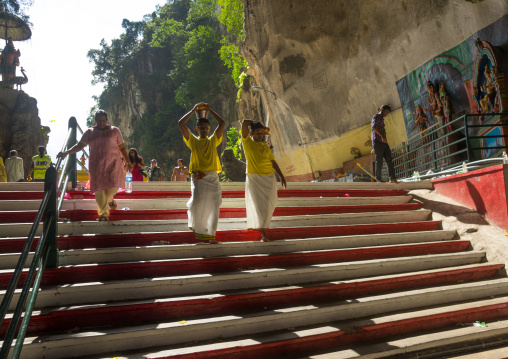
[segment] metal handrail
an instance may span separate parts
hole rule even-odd
[[[489,116],[494,119],[497,116],[504,117],[508,116],[508,112],[501,112],[499,113],[473,114],[465,114],[451,121],[440,126],[433,125],[426,130],[410,138],[405,142],[393,147],[392,152],[394,153],[393,160],[397,177],[401,177],[403,173],[410,173],[415,170],[427,170],[432,168],[435,172],[438,169],[438,162],[464,153],[467,159],[462,159],[458,162],[439,167],[446,168],[452,167],[459,164],[471,162],[471,151],[475,151],[485,149],[502,149],[508,147],[500,146],[471,147],[469,139],[475,139],[499,137],[507,138],[508,135],[486,135],[480,136],[476,134],[469,134],[469,128],[507,127],[507,125],[500,123],[496,124],[490,123],[485,123],[477,125],[468,124],[467,119],[471,117],[484,117]],[[464,148],[451,152],[446,155],[439,155],[440,151],[457,145],[461,143],[465,143]],[[443,144],[442,140],[459,133],[463,134],[464,138],[454,139],[449,143]],[[446,131],[452,123],[462,122],[461,126],[449,132]],[[432,158],[427,160],[428,157]]]
[[[0,327],[5,321],[5,317],[10,305],[34,240],[41,219],[43,219],[43,229],[35,250],[26,278],[3,342],[0,352],[0,358],[7,358],[10,351],[12,359],[19,358],[30,320],[39,290],[43,273],[46,267],[58,268],[57,227],[59,215],[68,182],[72,181],[74,187],[76,180],[75,161],[69,161],[70,155],[65,159],[62,174],[57,182],[57,174],[63,159],[58,159],[56,166],[51,166],[46,170],[44,185],[44,196],[19,259],[0,306]],[[69,121],[69,127],[66,139],[62,147],[62,151],[71,147],[76,143],[76,128],[79,127],[75,118],[71,117]],[[16,342],[11,351],[12,343],[16,334],[16,329],[18,331]],[[57,189],[61,188],[59,201],[57,207]],[[21,325],[19,325],[23,311],[24,313]]]

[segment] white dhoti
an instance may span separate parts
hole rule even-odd
[[[274,210],[277,204],[277,182],[275,174],[265,175],[247,174],[246,181],[245,197],[247,217],[247,229],[267,229],[269,227]]]
[[[214,240],[217,229],[219,217],[220,207],[222,203],[222,190],[217,172],[207,172],[202,179],[196,179],[194,175],[191,176],[191,197],[187,204],[188,210],[188,227],[193,230],[197,239],[202,240]]]

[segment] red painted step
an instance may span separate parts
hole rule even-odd
[[[412,222],[377,224],[366,224],[335,226],[311,227],[295,227],[275,228],[267,230],[268,236],[274,240],[302,238],[308,238],[372,234],[428,231],[441,229],[441,221],[424,221],[422,222]],[[151,233],[68,236],[58,237],[58,249],[63,250],[74,249],[143,246],[151,245],[155,241],[164,241],[168,244],[187,244],[198,243],[191,231],[187,232]],[[258,241],[262,238],[258,231],[236,230],[228,231],[218,231],[216,237],[219,242]],[[1,238],[0,243],[0,253],[16,253],[21,251],[27,238]],[[35,250],[38,238],[33,243],[32,250]]]
[[[268,342],[246,346],[197,352],[186,354],[158,357],[157,359],[246,359],[273,359],[301,357],[313,353],[321,353],[325,351],[347,349],[346,345],[350,345],[354,343],[364,343],[400,335],[406,335],[411,333],[449,328],[455,330],[457,323],[464,323],[473,322],[481,318],[486,321],[492,319],[498,320],[508,316],[508,302],[503,303],[419,317],[409,319],[355,327],[353,331],[349,328],[323,334],[301,337],[285,340]]]
[[[240,313],[244,312],[246,307],[253,311],[268,308],[272,309],[292,305],[304,305],[325,302],[329,300],[341,300],[402,289],[414,289],[454,283],[461,281],[470,281],[479,280],[495,276],[504,266],[500,264],[486,266],[447,270],[430,273],[397,276],[392,278],[356,281],[345,283],[290,289],[270,291],[258,291],[244,294],[219,296],[212,299],[207,297],[186,300],[182,299],[151,301],[142,303],[61,310],[33,314],[29,324],[28,335],[34,335],[57,331],[64,332],[75,328],[78,322],[82,328],[113,326],[140,325],[144,323],[164,322],[178,320],[185,318],[190,319],[200,316],[222,315]],[[0,336],[4,335],[11,320],[5,319],[0,329]],[[478,318],[489,319],[481,314],[474,321]],[[256,358],[267,358],[263,354]]]
[[[284,268],[330,263],[413,256],[432,254],[454,253],[467,250],[470,246],[470,241],[446,241],[427,243],[402,245],[383,247],[366,247],[358,249],[345,249],[256,256],[241,256],[214,258],[173,260],[164,261],[125,263],[103,265],[62,267],[57,269],[45,269],[41,285],[62,285],[72,283],[99,282],[118,280],[190,275],[206,273],[210,274],[260,269],[277,267]],[[12,275],[11,271],[4,271],[0,276],[0,289],[6,289]],[[18,286],[22,286],[26,278],[27,270],[22,273]]]
[[[351,213],[397,211],[416,210],[423,207],[423,203],[408,203],[406,204],[387,204],[367,205],[345,206],[344,205],[332,206],[294,207],[277,207],[274,212],[274,216],[285,216],[308,215]],[[162,220],[187,219],[187,209],[172,209],[170,210],[131,210],[125,211],[117,210],[111,212],[110,221],[131,220]],[[17,211],[13,212],[0,212],[0,223],[32,223],[36,217],[37,211]],[[97,211],[93,210],[64,210],[60,212],[60,218],[65,218],[71,221],[94,221],[97,217]],[[245,208],[220,208],[220,218],[246,218],[246,213]]]
[[[346,193],[350,197],[369,197],[396,196],[408,194],[408,190],[356,190],[352,189],[338,190],[325,190],[289,189],[278,190],[278,197],[345,197]],[[188,191],[134,191],[129,194],[124,192],[118,193],[114,198],[121,199],[134,199],[167,198],[190,198],[192,192]],[[0,200],[18,200],[43,199],[43,192],[29,191],[21,192],[15,191],[0,192]],[[221,192],[223,198],[245,198],[245,193],[241,190],[225,190]],[[88,191],[70,191],[69,195],[74,198],[90,199],[95,197]]]

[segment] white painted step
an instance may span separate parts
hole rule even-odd
[[[472,341],[488,341],[498,337],[508,335],[508,320],[488,322],[486,327],[478,327],[468,323],[461,323],[464,327],[453,329],[447,328],[443,330],[438,330],[423,334],[409,334],[403,338],[381,341],[376,344],[370,344],[354,345],[347,349],[332,351],[326,354],[310,355],[301,357],[297,359],[371,359],[390,358],[396,355],[405,355],[412,358],[417,357],[417,352],[455,345],[465,344]],[[501,348],[482,353],[452,356],[448,354],[437,358],[457,359],[506,358],[508,354],[508,348]],[[456,305],[449,307],[450,310],[457,310],[473,308],[500,303],[508,302],[508,296],[499,298]],[[435,309],[430,309],[415,313],[421,315],[432,315],[441,312]],[[389,317],[377,319],[376,322],[402,319],[404,315],[397,315]],[[361,322],[355,323],[360,326]]]
[[[466,300],[477,300],[491,296],[508,295],[508,278],[487,281],[452,285],[359,298],[316,306],[306,306],[283,308],[267,312],[238,316],[229,316],[188,320],[184,326],[181,322],[158,323],[154,325],[147,325],[123,328],[103,329],[98,332],[83,332],[67,335],[57,335],[26,339],[22,353],[22,358],[65,358],[126,350],[130,350],[165,345],[174,345],[198,341],[230,338],[267,332],[267,328],[271,331],[349,320],[356,318],[367,317],[403,310],[414,310],[421,307],[444,305]],[[449,307],[443,307],[440,311],[450,311]],[[415,313],[401,314],[408,317]],[[507,301],[508,297],[504,297],[500,300]]]
[[[167,245],[140,247],[112,248],[97,249],[93,251],[82,249],[60,251],[60,266],[98,263],[106,263],[162,260],[192,258],[207,258],[246,255],[261,255],[339,249],[350,249],[352,244],[357,249],[379,246],[394,246],[398,244],[420,244],[424,242],[431,242],[452,240],[455,235],[454,231],[430,231],[426,232],[417,232],[335,237],[328,237],[308,239],[301,239],[281,240],[270,242],[249,242],[223,243],[219,245]],[[0,257],[2,261],[7,261],[7,257]]]
[[[412,198],[411,194],[401,196],[369,197],[291,197],[287,198],[283,197],[278,199],[277,207],[299,207],[303,206],[310,207],[320,206],[359,205],[403,204],[408,203]],[[157,209],[161,210],[170,209],[185,209],[189,198],[157,198],[155,199],[116,199],[119,210],[126,207],[132,210],[148,210]],[[0,211],[23,211],[28,210],[35,211],[39,209],[41,202],[40,200],[11,200],[0,202]],[[72,199],[63,201],[62,210],[97,210],[95,199]],[[223,202],[220,208],[245,208],[245,198],[223,198]]]
[[[361,213],[331,214],[319,215],[290,216],[272,217],[270,228],[300,227],[342,225],[392,223],[423,221],[430,219],[432,211],[420,209],[411,211],[396,211]],[[93,233],[98,234],[125,233],[154,232],[188,231],[188,220],[179,220],[113,221],[105,222],[91,221],[58,223],[58,235],[77,235]],[[21,224],[0,224],[0,237],[20,237],[27,236],[32,226],[31,222]],[[234,230],[247,229],[246,218],[226,218],[219,220],[218,230]],[[40,235],[42,231],[41,225],[35,235]]]
[[[349,189],[386,190],[401,189],[405,190],[422,189],[433,189],[431,181],[421,181],[419,182],[408,182],[395,184],[389,183],[354,182],[287,182],[287,189]],[[133,182],[133,190],[190,190],[190,182]],[[245,186],[245,182],[222,182],[221,186],[223,190],[244,190]],[[278,182],[278,188],[282,189],[281,184]]]
[[[480,263],[485,257],[485,253],[472,251],[468,252],[369,260],[341,263],[331,263],[285,269],[281,268],[271,268],[230,273],[213,274],[200,274],[184,276],[173,276],[101,283],[83,283],[44,288],[39,293],[35,304],[37,308],[55,306],[64,306],[104,302],[119,300],[130,300],[214,292],[224,290],[234,290],[261,287],[299,284],[328,281],[333,281],[419,271]],[[20,290],[16,290],[10,310],[17,301]],[[0,291],[0,300],[4,295],[5,291]]]
[[[287,189],[349,189],[386,190],[401,189],[405,190],[422,189],[433,189],[431,181],[421,181],[419,182],[407,182],[395,184],[389,183],[353,182],[287,182]],[[190,190],[190,182],[133,182],[133,190],[138,191],[147,190],[151,191],[160,190]],[[0,191],[43,191],[44,183],[26,182],[21,183],[0,183]],[[221,182],[221,188],[224,190],[245,190],[245,182]],[[277,188],[282,189],[279,182]]]
[[[382,316],[361,320],[345,321],[330,323],[326,326],[316,326],[261,335],[254,335],[247,339],[223,340],[210,343],[196,343],[190,346],[177,346],[164,350],[130,354],[125,352],[117,356],[118,359],[130,359],[153,358],[184,354],[229,348],[253,346],[262,343],[309,337],[314,335],[327,334],[350,328],[356,328],[376,324],[382,324],[394,321],[437,315],[448,312],[478,308],[485,306],[506,303],[508,298],[505,296],[500,298],[480,300],[464,304],[456,304],[429,309],[418,310],[406,313]],[[340,359],[359,358],[363,359],[388,358],[398,355],[410,357],[410,354],[418,351],[442,346],[465,343],[472,340],[479,340],[508,335],[508,320],[489,323],[487,327],[475,327],[470,323],[465,327],[454,329],[438,330],[427,334],[410,333],[404,338],[382,341],[378,345],[365,343],[347,345],[347,348],[332,350],[325,354],[309,355],[299,357],[294,359]],[[471,355],[467,356],[460,356],[453,359],[475,359],[484,358],[481,356]],[[485,357],[490,359],[506,357],[506,351],[504,356]],[[101,355],[97,359],[108,359],[112,358]]]
[[[379,246],[389,246],[403,244],[419,244],[425,242],[447,241],[455,239],[456,231],[435,230],[437,231],[410,232],[346,236],[280,240],[269,242],[224,242],[219,245],[197,244],[169,245],[140,246],[135,247],[84,249],[63,250],[59,252],[61,266],[78,265],[98,263],[102,264],[109,263],[162,260],[193,258],[206,258],[245,255],[275,254],[304,251],[356,248]],[[0,254],[0,270],[7,270],[15,268],[21,253]],[[24,267],[29,267],[32,257],[31,253]]]
[[[465,354],[463,355],[457,354],[457,356],[449,356],[452,354],[448,354],[447,358],[450,359],[506,359],[508,355],[508,345],[503,347],[495,349],[484,349],[479,352],[474,353],[476,354]],[[496,327],[501,328],[501,322],[499,322],[494,325]],[[503,321],[504,325],[508,326],[508,321]],[[483,334],[483,338],[487,339],[487,337]]]
[[[211,300],[224,297],[230,295],[246,294],[264,292],[271,293],[303,288],[297,285],[295,286],[284,286],[261,288],[255,288],[225,291],[221,291],[217,293],[202,294],[187,296],[174,296],[163,298],[136,300],[123,300],[104,303],[85,305],[88,309],[109,307],[114,308],[124,305],[139,305],[149,303],[166,303],[170,302],[203,299]],[[492,263],[475,263],[475,264],[444,268],[440,268],[409,273],[405,273],[376,277],[346,280],[311,283],[305,287],[309,287],[346,284],[355,284],[362,285],[364,281],[378,280],[382,281],[387,280],[405,278],[416,275],[421,276],[428,276],[438,275],[445,272],[476,269],[480,270],[484,267],[491,267]],[[34,311],[34,315],[39,315],[44,312],[55,311],[81,309],[85,307],[79,306],[72,306],[44,308],[42,310]],[[6,318],[12,318],[11,312],[6,315]]]

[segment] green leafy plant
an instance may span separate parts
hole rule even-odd
[[[221,40],[222,46],[219,51],[220,57],[224,62],[228,68],[232,69],[232,77],[238,90],[237,93],[237,100],[239,100],[242,92],[243,83],[247,75],[244,70],[248,69],[248,64],[244,57],[240,53],[239,45],[245,40],[244,25],[244,4],[239,0],[217,0],[221,10],[219,16],[219,20],[227,28],[227,33]]]
[[[241,141],[241,137],[239,132],[237,128],[235,127],[231,127],[231,128],[227,130],[227,145],[226,149],[230,149],[233,150],[234,155],[236,159],[242,160]]]

